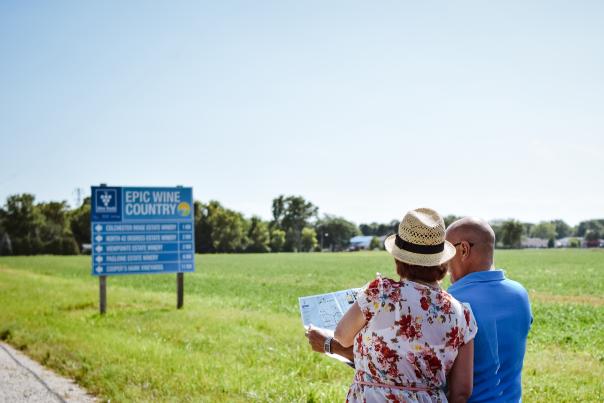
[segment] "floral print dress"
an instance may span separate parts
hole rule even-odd
[[[354,346],[355,377],[347,396],[347,402],[446,402],[446,378],[457,356],[459,348],[473,339],[477,331],[477,326],[469,306],[463,305],[442,289],[406,280],[396,281],[378,276],[358,293],[357,301],[368,323],[356,336]]]

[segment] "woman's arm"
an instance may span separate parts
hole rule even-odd
[[[462,346],[459,350],[453,366],[449,374],[448,387],[449,385],[449,402],[455,403],[462,402],[466,402],[472,393],[473,385],[473,363],[474,355],[473,340],[470,340],[469,342]]]
[[[358,332],[365,326],[367,322],[363,313],[357,302],[355,302],[344,315],[339,322],[335,330],[334,338],[342,347],[346,348],[352,346],[354,342],[354,339]]]

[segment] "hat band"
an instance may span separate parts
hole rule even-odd
[[[415,253],[422,254],[435,254],[444,251],[444,242],[440,244],[434,245],[422,245],[409,242],[404,240],[396,233],[395,240],[395,245],[400,249]]]

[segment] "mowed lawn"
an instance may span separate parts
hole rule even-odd
[[[72,377],[94,394],[114,402],[135,401],[343,401],[353,374],[352,370],[334,360],[311,352],[304,336],[296,299],[301,296],[361,286],[373,278],[376,272],[394,275],[392,259],[384,252],[317,254],[196,255],[197,273],[185,275],[185,308],[176,311],[175,275],[153,275],[114,277],[108,278],[108,314],[98,315],[98,279],[90,275],[90,257],[58,257],[52,256],[0,258],[0,337],[57,372]],[[524,372],[524,401],[604,401],[604,251],[579,250],[497,251],[497,266],[505,269],[509,277],[523,283],[530,293],[535,321],[530,334]]]

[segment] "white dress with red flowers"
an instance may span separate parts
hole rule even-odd
[[[461,346],[473,339],[477,331],[477,326],[470,308],[462,304],[442,289],[406,280],[396,281],[378,276],[375,280],[366,285],[358,295],[357,301],[367,321],[367,325],[357,334],[354,344],[355,378],[347,396],[347,402],[446,402],[446,379]]]

